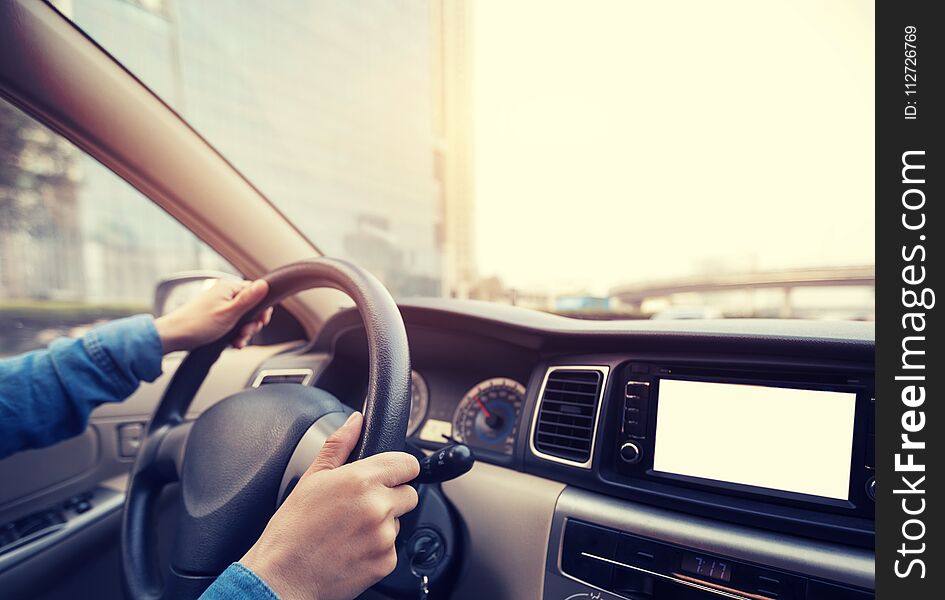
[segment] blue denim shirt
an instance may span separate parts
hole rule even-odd
[[[87,425],[90,412],[100,404],[124,400],[138,388],[140,381],[154,381],[161,373],[162,345],[151,315],[140,315],[114,321],[94,329],[79,339],[57,339],[47,348],[0,361],[0,459],[22,450],[45,447],[82,432]],[[270,600],[279,598],[260,578],[240,563],[232,563],[201,597],[214,600],[242,598]]]

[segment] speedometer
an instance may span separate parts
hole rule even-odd
[[[520,382],[506,378],[493,378],[481,382],[468,391],[458,405],[453,415],[453,436],[456,440],[479,449],[486,449],[508,455],[512,454],[524,400],[525,388]]]
[[[411,371],[411,402],[407,430],[407,435],[411,436],[415,434],[426,416],[429,404],[429,389],[423,377],[417,371]]]

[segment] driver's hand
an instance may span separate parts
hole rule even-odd
[[[416,458],[404,452],[388,452],[345,464],[358,439],[363,421],[361,414],[356,412],[350,416],[346,423],[327,439],[320,453],[283,504],[276,512],[255,544],[240,561],[264,581],[283,599],[350,600],[393,571],[398,561],[394,544],[399,529],[399,517],[416,507],[418,500],[417,492],[407,484],[419,474],[419,464]]]
[[[220,281],[193,300],[169,313],[156,319],[155,324],[165,353],[181,350],[190,350],[218,339],[230,330],[245,313],[261,301],[268,291],[268,284],[265,280],[249,281]],[[232,344],[241,349],[271,319],[272,308],[263,312],[258,319],[244,326]]]

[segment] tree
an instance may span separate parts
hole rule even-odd
[[[82,267],[79,249],[78,212],[78,162],[81,155],[71,144],[8,103],[0,101],[0,292],[14,296],[33,296],[64,289],[76,292]],[[29,264],[24,264],[24,257],[29,257]]]
[[[73,146],[8,103],[0,101],[0,229],[8,231],[23,231],[33,235],[49,235],[53,233],[54,220],[49,213],[55,213],[59,203],[74,204],[77,193],[77,167],[78,154]]]
[[[31,124],[29,118],[5,102],[0,101],[0,229],[11,230],[15,228],[19,221],[18,198],[16,191],[22,184],[22,170],[19,163],[22,154],[26,146],[26,141],[21,134]]]

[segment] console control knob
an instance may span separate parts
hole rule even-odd
[[[874,477],[871,477],[866,484],[866,492],[871,501],[872,500],[875,501],[875,489],[876,483]]]
[[[628,441],[621,446],[619,450],[619,457],[625,462],[629,464],[634,464],[640,461],[641,457],[641,451],[637,444]]]

